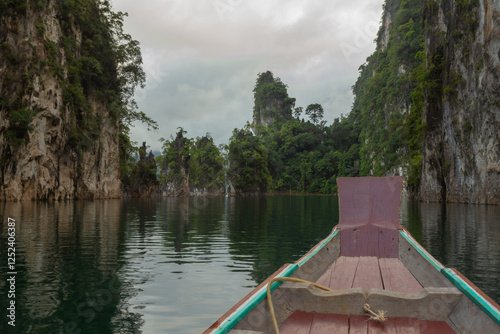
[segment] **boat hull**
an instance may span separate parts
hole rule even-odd
[[[338,181],[344,190],[340,192],[340,222],[329,235],[293,264],[286,264],[249,294],[204,332],[208,334],[228,333],[241,334],[273,333],[275,329],[266,293],[268,282],[285,276],[310,282],[273,282],[270,288],[275,317],[280,333],[327,333],[326,329],[347,333],[357,328],[365,334],[370,329],[383,333],[398,329],[410,333],[500,333],[500,307],[455,269],[445,267],[422,247],[407,230],[399,225],[399,207],[402,178],[365,178],[360,179],[345,178]],[[366,304],[372,310],[386,311],[387,321],[383,323],[368,319]],[[351,202],[361,203],[369,207],[368,213],[360,213]],[[383,205],[388,205],[388,210],[379,208]],[[324,286],[326,290],[321,289],[314,285]],[[348,198],[352,202],[346,201],[341,198]]]

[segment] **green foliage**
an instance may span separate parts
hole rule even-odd
[[[32,126],[31,123],[35,115],[34,111],[23,106],[21,99],[18,95],[11,104],[3,95],[0,99],[0,111],[5,111],[9,121],[9,125],[5,133],[5,137],[8,143],[13,149],[25,144],[28,138],[28,132],[32,130]]]
[[[12,65],[18,65],[20,61],[19,56],[15,54],[8,42],[4,42],[0,44],[0,49],[1,53],[5,56],[8,62]]]
[[[17,15],[23,15],[25,14],[28,7],[27,1],[23,0],[0,0],[0,16],[16,14]]]
[[[240,191],[247,193],[265,193],[271,184],[271,177],[268,168],[268,161],[269,153],[259,137],[253,135],[248,126],[243,129],[234,129],[229,145],[228,152],[229,167],[228,172],[228,178],[233,181],[235,188]]]
[[[163,153],[157,160],[162,170],[161,174],[159,177],[162,183],[169,182],[177,182],[181,181],[185,175],[189,175],[189,184],[198,188],[215,189],[219,189],[223,187],[225,182],[225,171],[224,167],[225,159],[221,149],[215,145],[213,140],[209,133],[202,137],[197,137],[195,141],[191,138],[185,138],[186,131],[179,127],[179,131],[175,139],[165,140],[163,144]]]
[[[10,125],[6,132],[6,138],[9,144],[14,147],[18,147],[22,145],[26,142],[28,132],[32,130],[31,122],[32,122],[34,116],[34,112],[32,110],[20,107],[22,108],[9,110],[8,117],[10,121]]]
[[[389,40],[386,49],[378,48],[360,68],[360,75],[353,89],[355,99],[349,119],[360,129],[360,174],[380,176],[390,174],[395,167],[403,166],[407,168],[409,174],[417,174],[416,164],[417,158],[421,153],[422,133],[423,135],[422,113],[424,85],[429,74],[425,72],[425,61],[423,22],[423,11],[424,1],[392,0],[389,5],[391,9],[392,23],[389,28]],[[379,33],[379,43],[385,29],[383,25]]]
[[[269,71],[263,73],[259,73],[256,83],[253,90],[254,94],[254,115],[263,113],[263,117],[275,119],[283,119],[287,120],[292,118],[292,113],[296,99],[288,97],[287,86],[281,80],[280,78],[274,78],[273,73]]]
[[[310,118],[313,123],[316,124],[323,118],[324,112],[323,108],[320,104],[314,103],[316,104],[311,104],[307,107],[305,112]]]
[[[189,162],[191,158],[192,151],[191,151],[193,140],[189,138],[185,138],[183,134],[187,133],[182,128],[178,128],[179,130],[175,139],[166,140],[163,145],[163,166],[161,166],[165,175],[167,176],[166,181],[170,182],[171,181],[176,182],[181,180],[184,174],[189,174]]]
[[[224,165],[225,159],[220,149],[215,145],[211,136],[208,132],[205,137],[197,137],[192,147],[191,151],[192,153],[190,161],[190,183],[199,188],[215,189],[223,187],[225,182],[225,172]]]

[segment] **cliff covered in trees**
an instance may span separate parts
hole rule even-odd
[[[124,13],[112,12],[109,1],[82,0],[52,1],[13,0],[0,1],[0,200],[84,198],[108,198],[121,197],[123,192],[121,179],[133,169],[128,163],[136,150],[128,139],[129,124],[135,120],[144,120],[154,127],[155,123],[136,110],[132,97],[136,86],[144,84],[145,76],[141,66],[142,60],[138,43],[122,31]]]
[[[428,90],[423,115],[426,127],[423,145],[423,169],[421,185],[420,198],[426,200],[500,204],[500,198],[500,2],[493,0],[445,0],[441,1],[429,0],[426,4],[424,15],[426,22],[426,36],[427,66],[430,70],[428,81],[433,87]]]
[[[278,191],[290,190],[327,193],[336,191],[335,180],[337,176],[402,175],[406,177],[406,191],[420,200],[500,204],[500,88],[499,84],[500,68],[500,5],[493,0],[414,0],[387,0],[384,5],[382,22],[376,41],[376,50],[359,69],[359,78],[352,88],[355,98],[351,112],[346,118],[336,119],[329,127],[322,119],[322,107],[316,103],[309,105],[305,110],[309,120],[300,119],[303,107],[296,107],[290,116],[290,110],[295,104],[295,99],[288,97],[285,84],[268,72],[259,75],[254,90],[254,130],[268,157],[269,188]]]
[[[408,193],[423,200],[477,203],[500,203],[500,5],[495,0],[386,0],[376,43],[376,49],[359,68],[359,77],[353,86],[354,102],[351,111],[329,124],[323,119],[324,109],[316,100],[305,106],[296,106],[296,99],[288,95],[288,86],[270,71],[258,74],[254,88],[253,122],[235,130],[227,145],[216,145],[209,134],[193,139],[180,127],[176,136],[164,141],[162,154],[155,158],[131,142],[128,135],[131,122],[139,119],[155,129],[156,123],[137,110],[133,97],[134,89],[144,84],[145,77],[138,43],[122,31],[124,13],[113,13],[108,0],[56,1],[12,0],[0,2],[0,200],[122,197],[124,192],[130,196],[217,194],[251,195],[272,192],[335,193],[337,176],[404,175]]]
[[[360,68],[360,76],[353,89],[356,99],[349,119],[361,129],[360,140],[360,175],[404,174],[407,178],[407,189],[420,200],[500,204],[500,121],[499,114],[500,87],[498,83],[500,72],[500,25],[498,21],[500,5],[495,0],[469,0],[427,1],[386,0],[383,18],[377,41],[377,49]]]

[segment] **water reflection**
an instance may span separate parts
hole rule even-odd
[[[500,301],[500,206],[469,205],[461,204],[421,203],[405,199],[402,206],[402,223],[429,252],[447,267],[453,267],[457,269],[496,301]]]
[[[1,235],[0,259],[6,259],[7,216],[17,219],[17,265],[16,300],[17,304],[16,331],[11,331],[5,321],[0,322],[0,332],[29,333],[199,333],[284,263],[296,260],[330,232],[338,222],[338,198],[325,196],[272,196],[265,198],[204,197],[40,203],[0,203]],[[404,200],[401,208],[402,224],[437,258],[445,265],[457,268],[496,300],[500,301],[500,226],[498,222],[500,207],[422,203]],[[6,279],[2,276],[0,283],[0,306],[8,305]],[[0,270],[6,274],[6,260],[0,260]]]
[[[2,332],[17,333],[114,333],[108,324],[114,323],[115,328],[124,327],[138,333],[141,323],[137,316],[125,313],[121,307],[123,287],[127,284],[119,280],[116,274],[120,267],[119,256],[120,235],[122,230],[120,224],[124,222],[121,218],[123,202],[119,200],[90,202],[86,201],[46,203],[40,202],[3,203],[0,210],[2,221],[2,245],[6,245],[6,224],[7,216],[16,219],[16,269],[18,273],[16,280],[16,325],[15,330],[2,321],[0,325]],[[6,294],[1,294],[0,299],[1,305],[6,305],[8,301]],[[5,246],[0,248],[0,258],[5,259]],[[2,272],[7,272],[6,264],[4,260],[0,264]],[[1,280],[0,287],[5,292],[5,281]]]

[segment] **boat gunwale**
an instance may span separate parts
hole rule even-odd
[[[266,297],[266,290],[267,284],[263,284],[270,279],[276,277],[289,277],[298,269],[309,261],[342,230],[336,225],[330,234],[312,248],[304,255],[292,264],[286,264],[274,274],[270,276],[267,280],[257,287],[238,303],[242,303],[232,313],[224,315],[211,326],[204,334],[226,334]],[[500,306],[496,303],[462,274],[457,270],[453,268],[447,268],[436,259],[422,246],[413,237],[406,228],[400,226],[399,231],[400,235],[403,236],[418,253],[449,281],[461,291],[468,298],[481,308],[481,310],[500,326]],[[276,282],[272,284],[271,289],[273,292],[282,282]],[[216,322],[220,322],[215,328]]]
[[[449,268],[444,266],[436,259],[422,246],[414,238],[405,228],[401,228],[400,233],[423,257],[426,260],[430,263],[440,272],[455,286],[479,307],[493,320],[500,326],[500,306],[488,296],[479,288],[463,275],[461,272],[454,268]]]
[[[266,297],[267,289],[267,283],[270,279],[278,277],[289,277],[298,269],[309,261],[333,239],[338,234],[339,229],[336,225],[328,236],[319,242],[304,255],[292,264],[285,264],[272,275],[248,294],[248,295],[238,302],[233,308],[237,308],[232,312],[229,311],[220,318],[203,333],[206,334],[226,334]],[[273,291],[283,283],[281,282],[274,282],[271,286],[271,291]]]

